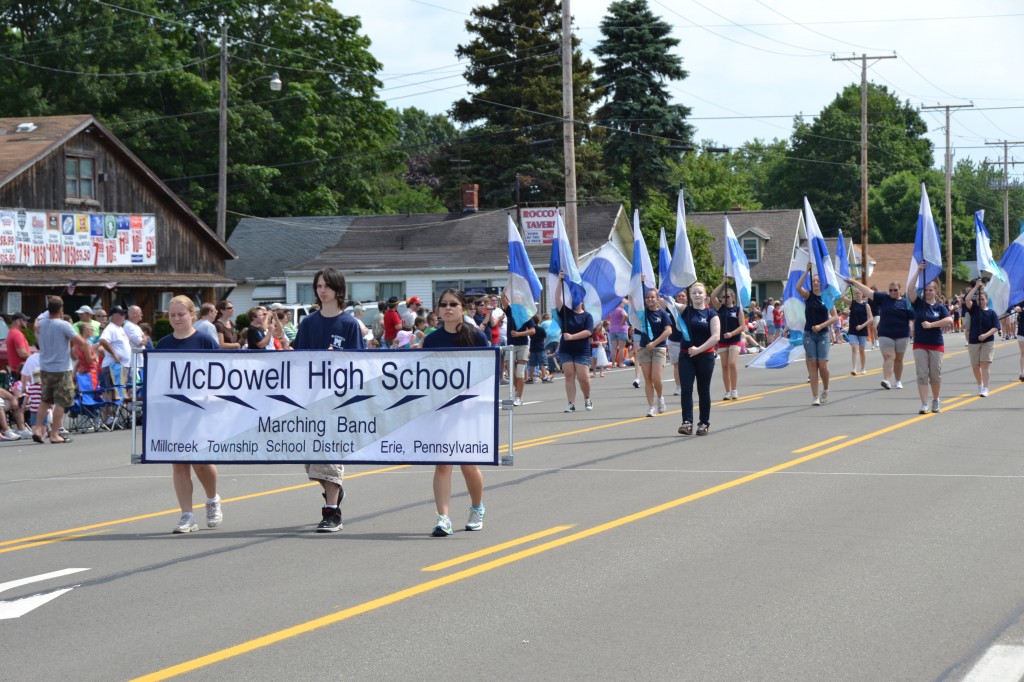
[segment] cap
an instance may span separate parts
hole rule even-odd
[[[395,305],[397,304],[399,300],[396,296],[392,296],[387,300],[387,304],[390,306]]]
[[[285,307],[284,305],[278,302],[276,302],[269,305],[269,310],[275,311],[278,310],[284,309]]]
[[[408,299],[407,303],[410,305],[418,305],[422,304],[422,303],[421,299],[417,296],[413,296]]]
[[[356,304],[352,309],[353,312],[364,312],[365,308],[362,304]]]
[[[11,321],[24,320],[28,321],[30,318],[22,312],[16,312],[11,315]]]
[[[79,309],[75,311],[77,315],[78,314],[86,314],[93,315],[94,313],[93,309],[87,305],[82,305]]]
[[[125,316],[126,312],[122,307],[118,306],[114,306],[109,309],[108,314],[110,316],[118,315]]]

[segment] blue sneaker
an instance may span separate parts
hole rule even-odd
[[[453,534],[451,522],[448,516],[439,514],[437,516],[437,522],[431,533],[433,537],[445,537]]]
[[[470,507],[469,516],[465,529],[468,531],[477,531],[482,529],[484,514],[485,516],[485,507],[482,505],[478,507]]]

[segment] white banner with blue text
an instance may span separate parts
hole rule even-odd
[[[284,352],[250,351],[155,351],[146,353],[142,462],[237,463],[361,463],[472,464],[498,465],[498,398],[499,352],[497,348],[467,348],[446,350],[303,351]]]

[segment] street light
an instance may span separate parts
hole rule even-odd
[[[222,35],[220,57],[220,101],[219,124],[219,149],[217,223],[216,229],[217,234],[222,240],[226,240],[227,163],[227,136],[228,132],[227,117],[228,85],[227,23],[222,26]],[[269,89],[276,92],[282,90],[282,82],[277,71],[270,75],[258,77],[240,87],[244,87],[260,80],[269,79]]]

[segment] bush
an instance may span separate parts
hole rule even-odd
[[[154,345],[159,342],[159,340],[173,332],[170,322],[167,318],[161,318],[156,320],[153,326],[153,331],[152,340]]]
[[[240,331],[245,329],[250,326],[250,319],[247,313],[242,313],[237,315],[234,322],[234,326],[235,330]]]

